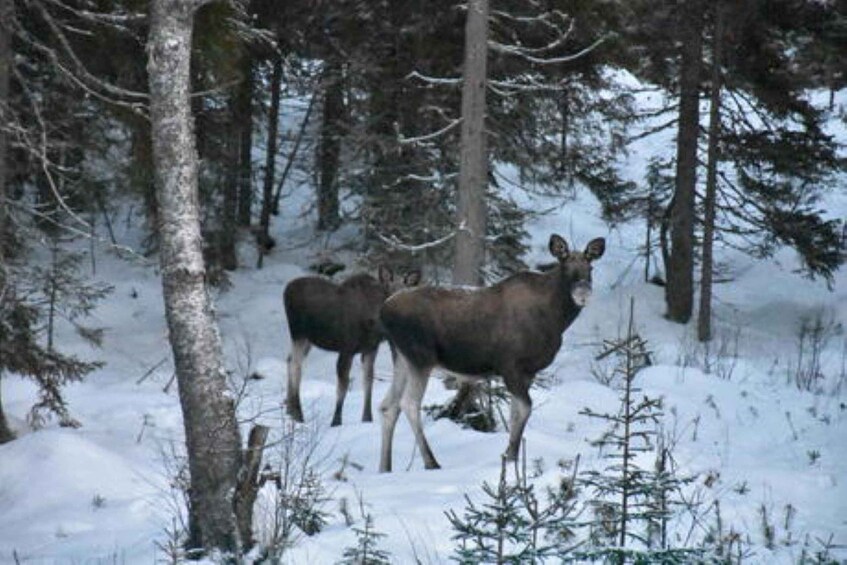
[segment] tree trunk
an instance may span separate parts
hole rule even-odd
[[[240,133],[243,127],[239,122],[240,118],[237,111],[237,100],[230,100],[230,111],[229,123],[225,125],[229,134],[223,142],[226,169],[224,173],[222,208],[218,211],[221,217],[221,229],[217,235],[218,251],[218,259],[221,268],[231,271],[237,269],[238,265],[236,246],[238,216],[241,148],[240,141]]]
[[[6,182],[8,177],[7,170],[7,142],[6,125],[10,118],[7,111],[9,99],[9,87],[12,59],[12,33],[11,24],[12,20],[13,0],[0,0],[0,301],[6,296],[5,289],[7,282],[5,267],[5,256],[7,228]],[[0,444],[13,440],[14,435],[8,425],[2,405],[2,396],[0,396]],[[2,367],[0,367],[0,387],[2,384]]]
[[[721,66],[722,62],[724,17],[724,8],[722,0],[718,0],[715,6],[715,18],[712,53],[712,67],[708,145],[706,189],[704,205],[704,217],[700,290],[700,301],[698,315],[698,339],[703,342],[710,341],[712,336],[711,317],[713,267],[713,250],[716,210],[717,170],[720,154],[721,125],[720,120],[720,103],[722,84]]]
[[[197,181],[197,156],[189,98],[189,69],[194,12],[198,4],[189,0],[154,0],[151,5],[148,51],[148,67],[153,150],[159,214],[160,257],[165,307],[183,415],[190,476],[189,501],[189,544],[190,548],[215,549],[236,554],[242,550],[233,507],[237,476],[242,459],[233,398],[227,386],[220,339],[211,301],[205,283]]]
[[[246,51],[243,57],[243,79],[239,85],[236,105],[237,123],[239,127],[238,195],[238,222],[240,226],[249,227],[251,223],[251,214],[253,198],[252,179],[252,131],[253,113],[252,102],[254,87],[253,55]]]
[[[257,268],[262,268],[264,255],[273,245],[269,230],[270,219],[273,202],[273,189],[275,178],[275,168],[277,152],[278,125],[280,101],[280,93],[282,74],[282,60],[279,56],[275,56],[272,68],[271,87],[271,100],[268,121],[268,133],[266,158],[263,185],[263,193],[259,231],[257,235],[257,242],[259,249]]]
[[[670,225],[671,245],[667,270],[666,302],[668,319],[684,324],[690,320],[693,308],[694,236],[696,184],[698,163],[697,152],[699,125],[699,103],[703,21],[703,0],[690,0],[681,7],[682,12],[680,25],[681,41],[680,92],[676,182],[674,205],[671,211]]]
[[[453,282],[457,284],[478,285],[483,283],[482,269],[485,259],[485,243],[487,219],[486,200],[486,190],[488,182],[488,159],[486,149],[485,119],[487,66],[488,0],[470,0],[465,31],[465,56],[463,74],[461,139],[457,215],[457,231],[453,273]]]
[[[342,66],[336,58],[330,57],[323,75],[324,96],[322,118],[321,137],[318,152],[319,183],[318,192],[318,230],[334,231],[340,224],[339,209],[339,197],[337,180],[340,161],[342,123],[344,108],[342,74]]]
[[[259,475],[263,452],[270,428],[260,425],[255,425],[250,432],[247,447],[244,454],[244,460],[240,480],[238,484],[235,505],[235,509],[241,539],[246,549],[252,547],[255,541],[253,537],[253,509],[260,486]]]
[[[465,50],[461,114],[462,118],[457,213],[457,230],[453,272],[453,284],[478,286],[484,283],[482,267],[485,261],[485,240],[487,225],[486,192],[488,181],[488,162],[485,125],[487,68],[488,0],[469,0],[465,34]],[[461,421],[469,414],[478,410],[481,403],[482,386],[476,386],[466,381],[460,381],[458,393],[445,410],[453,420]]]

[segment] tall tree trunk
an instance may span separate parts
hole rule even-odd
[[[238,211],[240,142],[239,134],[241,127],[238,123],[238,114],[232,111],[227,131],[231,133],[224,142],[224,153],[227,166],[224,174],[222,207],[219,211],[221,218],[221,228],[217,236],[220,267],[230,271],[237,269],[238,264],[236,248]]]
[[[461,139],[457,215],[457,231],[453,273],[453,282],[457,284],[479,285],[483,282],[482,269],[485,259],[485,242],[487,221],[486,192],[488,181],[488,162],[485,125],[486,98],[488,17],[489,9],[488,0],[469,0],[465,36],[465,54],[463,74]]]
[[[722,84],[721,67],[722,63],[724,18],[724,4],[722,0],[718,0],[715,5],[715,20],[713,34],[711,84],[706,187],[704,206],[704,217],[700,290],[700,299],[698,315],[698,339],[703,342],[711,340],[712,334],[711,315],[713,271],[713,250],[716,210],[717,170],[720,154],[721,125],[720,120],[720,104]]]
[[[269,227],[273,201],[273,188],[275,180],[275,168],[277,153],[278,128],[280,101],[280,94],[282,75],[282,59],[278,56],[274,56],[271,81],[271,100],[268,121],[268,133],[266,159],[263,183],[263,193],[259,231],[257,235],[257,241],[259,249],[257,268],[262,268],[264,255],[273,245],[273,241],[269,233]]]
[[[233,399],[228,389],[222,359],[221,341],[205,281],[197,181],[197,156],[189,98],[189,70],[194,13],[199,4],[190,0],[154,0],[152,4],[148,48],[148,67],[154,164],[159,208],[160,256],[165,307],[183,415],[190,475],[189,502],[189,547],[238,553],[241,547],[234,509],[234,496],[241,459],[241,449]]]
[[[0,302],[6,297],[5,287],[7,283],[7,278],[5,270],[5,262],[6,236],[8,232],[7,223],[6,183],[8,178],[7,169],[7,141],[6,126],[11,117],[8,110],[9,96],[9,87],[12,59],[12,33],[11,24],[12,20],[13,0],[0,0]],[[8,425],[2,405],[2,396],[0,396],[0,445],[13,439],[14,435]],[[2,367],[0,367],[0,386],[2,386]]]
[[[703,21],[703,0],[688,0],[681,8],[680,24],[681,46],[679,121],[677,143],[677,162],[675,195],[670,221],[671,246],[667,271],[666,299],[668,320],[686,324],[690,319],[693,309],[693,296],[695,200],[698,161],[697,150],[699,127],[699,103]]]
[[[324,93],[322,117],[321,137],[318,152],[319,183],[318,192],[318,230],[334,231],[340,224],[339,209],[339,197],[337,181],[340,159],[342,129],[341,122],[343,118],[344,107],[342,75],[342,66],[335,57],[329,57],[323,76],[323,85]]]
[[[457,230],[453,271],[453,284],[478,286],[484,283],[482,270],[485,260],[485,241],[487,226],[486,192],[488,181],[488,162],[485,127],[489,0],[469,0],[465,33],[465,49],[461,114],[462,118],[457,213]],[[472,413],[480,411],[484,386],[476,386],[461,379],[456,396],[445,409],[444,414],[455,420],[462,420]]]
[[[238,224],[247,227],[251,224],[251,213],[253,200],[252,177],[252,136],[253,114],[252,100],[254,89],[254,68],[253,55],[249,52],[245,52],[243,58],[243,78],[238,88],[236,111],[239,130],[238,193]]]

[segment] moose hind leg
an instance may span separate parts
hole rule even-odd
[[[392,472],[392,444],[394,432],[400,412],[400,400],[403,394],[407,380],[407,366],[404,357],[392,347],[393,367],[393,378],[388,392],[381,403],[380,408],[382,415],[382,433],[381,454],[379,472]]]
[[[305,358],[309,351],[311,346],[310,342],[304,338],[293,340],[290,353],[288,357],[287,364],[288,378],[286,400],[286,410],[289,416],[296,422],[304,422],[299,392],[302,378],[302,368]]]
[[[532,403],[529,394],[529,388],[530,378],[518,378],[520,379],[506,381],[507,388],[511,394],[510,421],[510,430],[509,441],[507,449],[503,456],[506,461],[513,461],[517,460],[525,427],[530,415]]]
[[[339,426],[342,422],[342,413],[344,401],[349,387],[350,378],[349,376],[354,354],[348,353],[342,353],[339,353],[337,363],[337,378],[336,405],[334,415],[330,426]]]
[[[365,352],[361,354],[361,360],[363,368],[363,388],[364,402],[362,416],[362,422],[373,422],[372,409],[372,395],[374,376],[374,368],[377,351],[375,350],[370,352]]]
[[[423,459],[425,469],[439,469],[440,466],[435,458],[423,432],[421,416],[421,405],[431,370],[431,368],[421,369],[409,363],[409,376],[401,402],[402,409],[410,423]]]

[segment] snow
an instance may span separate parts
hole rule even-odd
[[[737,357],[711,355],[712,374],[703,372],[705,355],[692,330],[664,320],[663,289],[641,282],[641,263],[632,261],[644,227],[630,223],[611,230],[599,219],[597,202],[583,195],[532,223],[529,265],[550,261],[546,243],[551,232],[561,233],[576,250],[598,235],[607,238],[606,255],[595,264],[593,299],[566,334],[561,352],[542,376],[549,386],[533,388],[534,408],[525,433],[528,459],[543,458],[545,470],[537,483],[553,483],[560,474],[556,462],[580,456],[582,469],[603,465],[589,441],[599,436],[604,424],[579,414],[585,406],[599,412],[615,410],[619,393],[591,376],[601,341],[624,332],[630,296],[635,298],[637,329],[654,350],[656,363],[637,378],[646,395],[665,398],[665,426],[676,440],[674,456],[682,473],[697,475],[696,487],[706,501],[720,500],[723,525],[750,536],[750,563],[793,563],[798,558],[803,539],[833,539],[837,558],[847,560],[847,385],[844,381],[846,337],[835,327],[820,360],[827,379],[818,392],[799,391],[788,378],[798,356],[798,329],[802,320],[820,313],[835,324],[847,324],[847,271],[838,272],[832,289],[792,272],[797,263],[792,251],[782,251],[771,261],[755,262],[731,249],[716,248],[717,256],[738,279],[715,287],[716,346]],[[165,544],[180,502],[173,487],[176,463],[173,453],[182,453],[182,422],[171,360],[156,266],[97,250],[97,279],[115,285],[115,290],[97,309],[91,324],[106,327],[103,349],[92,350],[66,327],[58,340],[64,350],[106,362],[104,367],[65,391],[73,416],[83,424],[79,429],[60,428],[55,422],[38,431],[28,429],[24,418],[36,395],[31,383],[5,374],[2,382],[4,407],[20,438],[0,448],[0,563],[152,563],[165,557],[156,544]],[[477,433],[443,420],[425,419],[426,434],[443,469],[425,472],[403,415],[395,432],[393,474],[377,474],[380,444],[379,423],[362,423],[361,365],[355,361],[341,427],[329,428],[335,397],[335,355],[314,349],[306,359],[301,394],[313,446],[314,461],[330,493],[327,527],[315,537],[304,537],[284,556],[285,563],[333,563],[356,538],[338,508],[343,498],[360,525],[359,500],[385,538],[379,543],[399,562],[445,563],[454,547],[445,510],[462,510],[465,494],[478,497],[482,481],[496,481],[508,432]],[[258,271],[249,252],[242,253],[243,266],[232,275],[232,289],[217,295],[217,310],[228,364],[238,384],[241,376],[255,373],[263,378],[246,382],[240,408],[245,438],[252,418],[271,425],[275,439],[294,428],[283,416],[288,339],[281,297],[285,283],[306,273],[305,267],[326,249],[326,241],[311,244],[313,216],[298,213],[307,208],[307,194],[293,192],[275,224],[278,247]],[[376,360],[375,409],[390,386],[391,360],[385,345]],[[776,549],[765,549],[759,511],[763,505],[776,529]],[[432,378],[424,403],[445,402],[454,394]],[[847,215],[844,187],[827,201],[829,212],[839,218]],[[646,150],[636,148],[627,167],[638,181]],[[138,230],[117,223],[119,241],[137,242]],[[537,210],[553,204],[549,198],[522,196]],[[784,517],[789,504],[797,513],[786,530]],[[259,539],[268,516],[257,517]],[[272,485],[262,489],[262,501],[272,496]]]

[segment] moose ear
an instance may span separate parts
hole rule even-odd
[[[551,254],[558,259],[561,260],[565,259],[569,253],[569,249],[565,239],[554,233],[550,238],[548,246]]]
[[[421,281],[422,275],[420,270],[412,270],[407,273],[404,277],[404,285],[410,287],[417,286]]]
[[[604,254],[605,248],[605,238],[596,238],[588,243],[584,251],[584,255],[588,261],[593,261],[600,258]]]
[[[379,282],[386,285],[389,284],[393,281],[394,275],[392,271],[389,267],[380,264],[378,273],[379,275]]]

